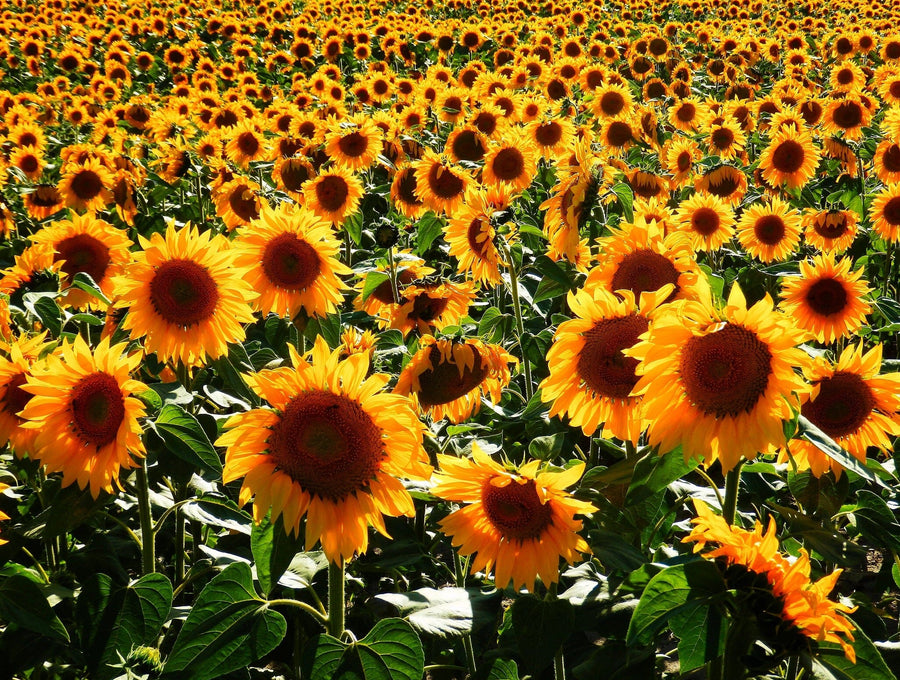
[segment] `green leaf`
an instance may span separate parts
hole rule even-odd
[[[361,211],[357,211],[347,218],[344,223],[344,227],[356,246],[360,246],[362,241],[363,221],[363,216]]]
[[[302,550],[304,542],[297,538],[288,535],[283,524],[280,519],[274,523],[270,521],[269,514],[258,524],[253,524],[251,531],[251,549],[256,567],[257,577],[264,593],[268,595],[282,576],[296,554]]]
[[[860,490],[857,495],[857,507],[851,512],[857,529],[868,539],[888,548],[895,553],[900,552],[900,525],[884,499],[868,490]]]
[[[375,271],[373,271],[366,274],[362,292],[362,300],[365,301],[369,298],[380,285],[390,280],[390,276],[386,273]]]
[[[474,588],[465,589],[452,587],[438,590],[425,588],[406,593],[389,593],[376,595],[376,598],[388,602],[397,608],[400,614],[417,632],[444,638],[469,634],[473,631],[475,619],[494,620],[502,597],[501,592],[496,590],[486,593]]]
[[[562,432],[549,435],[536,437],[532,439],[528,446],[529,453],[533,458],[537,458],[548,461],[557,457],[562,451],[566,433]]]
[[[491,665],[485,680],[519,680],[519,673],[515,661],[504,659],[496,659]]]
[[[77,272],[73,278],[72,282],[72,286],[80,289],[103,302],[106,306],[113,304],[102,291],[92,277],[87,272]]]
[[[884,482],[878,478],[853,456],[842,448],[831,438],[804,416],[800,415],[798,420],[799,428],[798,435],[812,444],[844,468],[853,472],[866,480],[885,486]]]
[[[895,674],[891,672],[878,650],[872,642],[858,627],[853,633],[855,639],[852,645],[856,653],[856,664],[846,658],[843,648],[837,643],[819,643],[817,652],[814,656],[803,655],[804,665],[815,680],[896,680]]]
[[[420,680],[424,671],[424,652],[420,641],[410,624],[400,619],[385,619],[378,622],[362,640],[348,645],[328,635],[319,635],[308,644],[304,654],[303,676],[315,680]]]
[[[432,244],[443,232],[443,221],[433,213],[429,212],[424,215],[419,221],[416,243],[416,254],[421,256],[430,248]]]
[[[720,612],[705,600],[691,602],[671,618],[670,625],[673,632],[679,639],[678,650],[680,672],[685,673],[703,666],[704,664],[721,656],[724,651],[727,629]]]
[[[55,299],[48,297],[41,297],[34,302],[34,310],[44,327],[49,330],[52,337],[58,337],[62,327],[62,320],[63,314]]]
[[[633,221],[633,211],[634,195],[633,191],[629,185],[625,183],[618,183],[612,187],[612,191],[616,194],[623,209],[623,214],[628,222]]]
[[[253,589],[251,571],[248,563],[236,562],[227,567],[207,584],[197,599],[176,640],[165,666],[165,675],[177,674],[182,678],[189,677],[193,680],[210,680],[247,666],[271,651],[281,642],[286,632],[286,621],[280,613],[269,609],[268,603],[260,598]]]
[[[568,639],[574,628],[574,608],[570,601],[562,599],[550,600],[542,600],[530,595],[526,595],[518,598],[512,605],[511,618],[514,633],[518,644],[523,666],[536,675],[550,664],[561,645]]]
[[[712,562],[703,559],[666,568],[651,579],[644,590],[630,623],[626,639],[629,645],[651,643],[658,632],[663,629],[672,617],[701,601],[710,604],[718,598],[726,593],[725,583],[716,565]]]
[[[223,494],[207,492],[182,506],[181,510],[185,517],[202,524],[220,527],[245,534],[251,534],[252,517]]]
[[[693,458],[686,461],[679,447],[663,455],[658,455],[653,449],[635,464],[634,471],[626,496],[626,503],[630,505],[636,504],[665,489],[673,482],[681,478],[699,465],[699,459]]]
[[[153,423],[153,427],[162,439],[168,450],[179,458],[195,466],[220,476],[223,468],[221,460],[199,422],[196,418],[179,406],[172,404],[166,404],[161,410],[159,416]]]
[[[17,574],[4,579],[0,587],[0,620],[62,642],[70,642],[68,631],[56,615],[38,586],[29,578]]]

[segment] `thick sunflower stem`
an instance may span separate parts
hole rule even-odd
[[[513,304],[519,343],[522,355],[522,364],[526,383],[525,386],[525,392],[526,400],[530,401],[533,395],[533,388],[530,364],[525,349],[523,342],[525,335],[524,325],[520,301],[518,277],[511,250],[507,244],[504,248],[508,263],[507,265],[510,276],[510,288]]]
[[[399,302],[400,298],[396,267],[394,256],[393,248],[392,246],[388,248],[389,266],[389,275],[394,302]]]
[[[155,573],[155,539],[149,497],[149,487],[146,458],[142,458],[140,466],[137,470],[137,492],[139,515],[141,530],[141,546],[143,575]]]
[[[327,630],[328,634],[335,638],[340,639],[345,631],[345,566],[342,559],[339,563],[329,562],[328,571],[328,584],[329,592]]]
[[[561,644],[554,656],[553,668],[554,670],[554,680],[565,680],[566,676],[564,658],[563,647]],[[553,582],[548,588],[546,600],[551,601],[557,599],[558,586],[558,582]]]
[[[476,672],[476,665],[472,640],[470,635],[464,633],[462,640],[466,661],[466,666],[469,677],[474,677]],[[457,550],[452,550],[453,557],[454,571],[457,587],[461,588],[465,588],[466,575],[459,556]]]
[[[725,483],[725,494],[723,506],[723,517],[728,525],[732,525],[735,520],[741,470],[744,462],[742,459],[727,473]]]
[[[894,253],[894,244],[892,240],[888,240],[886,254],[886,259],[882,293],[883,297],[889,295],[889,289],[893,267]]]

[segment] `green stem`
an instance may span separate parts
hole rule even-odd
[[[626,459],[633,459],[636,455],[636,448],[634,443],[630,440],[626,440],[625,443]]]
[[[179,509],[175,515],[175,524],[176,528],[175,539],[175,543],[174,582],[176,585],[182,581],[184,577],[185,567],[185,517],[183,512]]]
[[[329,591],[327,625],[326,626],[328,634],[335,638],[341,639],[345,629],[345,569],[343,560],[338,564],[329,561],[328,572],[328,585]],[[315,611],[312,607],[306,605],[310,610]]]
[[[155,539],[149,497],[149,488],[146,458],[142,458],[140,466],[137,470],[137,492],[140,524],[141,528],[141,538],[143,569],[143,575],[155,572]]]
[[[720,507],[724,508],[725,502],[717,485],[701,467],[697,467],[694,471],[704,478],[714,492]]]
[[[388,248],[389,264],[389,274],[394,302],[399,303],[400,299],[396,267],[393,250],[393,246]]]
[[[474,677],[476,672],[476,665],[473,645],[471,635],[465,634],[462,638],[463,647],[466,659],[466,664],[469,677]],[[466,575],[459,556],[456,550],[452,550],[454,569],[457,587],[461,588],[465,588]]]
[[[888,240],[887,246],[886,257],[885,270],[882,291],[882,296],[887,296],[889,292],[889,286],[891,278],[894,255],[894,244],[892,240]]]
[[[525,334],[519,291],[518,278],[514,261],[511,250],[508,245],[504,245],[505,254],[508,260],[507,266],[510,274],[510,287],[518,335],[518,341],[522,356],[522,364],[526,382],[525,387],[526,400],[530,401],[533,394],[533,389],[530,364],[525,351],[525,346],[523,342]]]
[[[554,680],[565,680],[566,676],[564,659],[562,646],[561,645],[554,658]]]
[[[787,674],[785,675],[786,680],[796,680],[798,676],[799,664],[799,655],[795,655],[790,657],[788,664]]]
[[[122,520],[108,513],[104,512],[103,515],[108,519],[119,525],[139,548],[142,548],[142,542],[140,537]]]
[[[21,549],[33,562],[37,571],[38,571],[45,583],[50,584],[50,579],[48,575],[42,566],[40,562],[28,549],[23,546],[22,545]]]
[[[284,599],[267,600],[267,606],[289,606],[297,608],[307,613],[319,622],[325,625],[329,630],[329,634],[331,634],[330,623],[330,617],[326,616],[307,603],[297,600],[284,598]],[[339,637],[339,635],[334,635],[334,637]],[[343,576],[343,569],[341,573]]]
[[[733,525],[736,513],[741,469],[745,461],[741,460],[727,473],[725,483],[725,496],[722,508],[723,512],[723,517],[728,525]]]

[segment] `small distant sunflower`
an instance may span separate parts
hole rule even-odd
[[[109,299],[114,295],[113,277],[120,275],[131,258],[130,247],[132,243],[125,232],[98,218],[92,213],[81,215],[73,213],[70,220],[55,222],[32,235],[32,242],[49,246],[54,252],[54,262],[60,262],[61,285],[69,287],[60,301],[77,309],[99,309],[106,307],[100,300],[71,284],[76,274],[87,273]]]
[[[449,221],[444,236],[449,246],[449,254],[458,259],[458,271],[470,274],[478,282],[496,286],[501,280],[500,267],[505,265],[502,254],[498,249],[494,241],[497,234],[492,222],[492,216],[495,211],[502,209],[505,205],[497,206],[488,194],[493,193],[502,195],[501,203],[508,204],[510,197],[501,190],[494,189],[490,192],[480,191],[471,193],[467,203],[461,207]]]
[[[576,499],[564,490],[578,481],[584,470],[584,463],[579,463],[561,472],[538,472],[542,461],[533,461],[512,472],[496,463],[474,442],[471,460],[439,455],[441,472],[435,474],[431,492],[442,499],[466,504],[439,522],[461,555],[477,554],[472,563],[471,573],[493,570],[497,587],[504,588],[511,582],[516,589],[524,587],[533,592],[538,576],[547,587],[559,580],[559,559],[572,565],[591,550],[578,533],[583,523],[574,516],[591,514],[597,509],[589,503]]]
[[[496,142],[491,143],[485,156],[482,172],[482,183],[486,186],[502,186],[517,192],[525,191],[531,183],[537,171],[537,163],[539,155],[535,144],[531,139],[523,134],[508,132]]]
[[[570,424],[582,428],[585,435],[592,436],[602,425],[602,437],[614,436],[624,441],[637,442],[644,427],[642,397],[632,396],[631,392],[638,380],[635,369],[639,361],[623,354],[623,350],[633,347],[647,330],[663,301],[671,294],[672,285],[667,285],[658,290],[642,294],[637,304],[632,291],[622,291],[619,297],[599,287],[588,288],[568,295],[568,304],[576,318],[561,323],[554,335],[554,342],[547,354],[549,375],[541,384],[541,397],[544,402],[552,402],[550,417],[566,415]]]
[[[748,190],[748,179],[742,170],[733,166],[723,165],[709,171],[702,176],[695,179],[695,190],[712,194],[724,200],[734,207],[742,201]]]
[[[258,219],[263,200],[259,193],[260,188],[257,183],[243,177],[235,177],[214,191],[213,195],[216,205],[216,212],[230,231],[240,226],[249,224],[253,219]]]
[[[870,219],[875,230],[883,239],[893,242],[900,241],[900,184],[890,184],[877,194],[870,209]]]
[[[311,364],[293,353],[294,369],[277,369],[246,376],[252,389],[272,406],[234,415],[225,424],[225,432],[215,444],[226,448],[223,482],[227,483],[243,478],[239,501],[242,506],[254,498],[253,516],[259,523],[271,509],[272,520],[282,516],[285,530],[298,536],[304,514],[306,547],[310,549],[319,541],[329,561],[340,564],[367,550],[369,525],[387,536],[383,516],[414,515],[413,500],[398,478],[427,479],[431,472],[422,443],[424,427],[406,397],[383,392],[390,376],[378,373],[368,376],[369,360],[367,353],[354,354],[341,362],[338,350],[331,352],[320,336],[311,353]]]
[[[475,284],[471,281],[456,283],[449,281],[435,281],[427,280],[414,282],[400,290],[401,304],[392,308],[389,327],[400,330],[405,336],[415,329],[424,334],[439,330],[451,325],[457,325],[468,312],[469,306],[474,302],[476,295]]]
[[[713,543],[719,546],[703,555],[707,559],[716,560],[726,579],[728,589],[734,587],[739,597],[746,593],[750,607],[766,614],[755,618],[761,639],[771,650],[785,656],[795,654],[802,650],[812,651],[814,642],[825,641],[841,644],[847,658],[855,664],[856,658],[852,645],[854,625],[845,615],[856,609],[828,599],[842,571],[838,569],[814,583],[810,581],[810,560],[807,551],[801,547],[799,559],[792,560],[779,553],[776,522],[771,517],[766,532],[757,520],[752,532],[728,525],[722,517],[714,514],[702,501],[694,500],[697,517],[691,521],[695,526],[684,542],[695,542],[694,551],[699,553]],[[758,579],[747,579],[751,575],[758,575]]]
[[[340,166],[321,170],[318,176],[304,184],[303,191],[306,206],[317,215],[329,221],[336,227],[341,226],[348,216],[356,212],[364,192],[362,183],[354,174]]]
[[[380,128],[375,125],[371,118],[364,116],[359,116],[345,120],[334,121],[330,126],[325,138],[325,153],[334,161],[335,165],[351,172],[359,172],[372,166],[382,147],[382,134]]]
[[[111,188],[113,183],[113,176],[109,169],[97,158],[89,158],[83,163],[69,163],[63,170],[61,179],[57,186],[58,191],[65,201],[65,205],[79,211],[99,211],[104,209],[112,200]]]
[[[708,302],[682,302],[678,314],[663,315],[656,320],[643,340],[625,354],[641,361],[636,371],[640,378],[632,393],[643,396],[650,445],[659,445],[662,453],[681,445],[685,456],[703,458],[708,465],[718,458],[724,471],[730,471],[742,458],[754,459],[758,453],[769,453],[784,442],[783,420],[789,419],[799,404],[793,393],[801,390],[802,384],[794,369],[806,363],[806,354],[795,347],[805,338],[805,332],[794,328],[789,318],[773,310],[772,300],[767,297],[749,308],[739,287],[734,284],[724,310],[718,311]]]
[[[436,421],[446,418],[452,423],[457,424],[469,419],[480,410],[482,398],[489,398],[494,405],[500,402],[502,389],[509,385],[510,377],[509,363],[516,364],[517,360],[498,345],[485,343],[478,339],[470,339],[460,342],[435,338],[425,334],[419,341],[419,349],[400,374],[394,392],[409,397],[420,412],[430,415]]]
[[[784,126],[772,138],[769,144],[761,154],[759,163],[764,177],[770,184],[777,186],[784,183],[791,189],[803,188],[814,175],[819,161],[819,153],[813,145],[811,135],[804,130],[800,131],[792,126]]]
[[[417,183],[415,169],[409,165],[399,168],[391,182],[390,196],[394,206],[401,214],[410,219],[419,219],[427,210],[424,201],[419,197],[416,191]]]
[[[796,250],[800,240],[801,214],[779,198],[773,197],[766,203],[756,203],[747,208],[742,215],[737,225],[739,241],[751,256],[757,257],[765,263],[787,259]]]
[[[863,354],[862,343],[845,348],[836,363],[832,364],[822,357],[816,358],[803,374],[811,385],[801,393],[801,414],[861,462],[865,463],[868,449],[872,447],[884,452],[892,451],[892,438],[900,434],[900,373],[880,374],[882,363],[882,344],[878,345]],[[812,444],[802,439],[794,439],[789,443],[790,453],[799,469],[810,469],[816,477],[826,473],[830,469],[839,475],[842,467]],[[780,460],[787,461],[787,451],[783,449]]]
[[[734,234],[735,219],[731,206],[715,195],[702,193],[697,193],[680,203],[677,213],[678,228],[690,234],[693,248],[698,251],[715,251],[731,239]]]
[[[440,156],[427,149],[424,157],[413,163],[416,174],[416,194],[426,205],[437,213],[452,215],[462,202],[473,180],[465,170],[452,164],[445,155]]]
[[[129,309],[121,328],[131,331],[131,339],[145,338],[144,343],[147,352],[155,352],[161,361],[179,361],[188,367],[204,364],[207,358],[215,359],[228,352],[228,342],[241,342],[245,336],[242,324],[254,320],[250,304],[258,294],[244,279],[247,271],[234,265],[235,254],[224,237],[206,232],[201,234],[189,224],[178,230],[170,222],[164,236],[155,232],[149,240],[139,237],[142,251],[136,253],[124,275],[116,278],[117,307]]]
[[[739,155],[746,145],[746,136],[737,123],[730,120],[722,120],[716,124],[711,126],[708,131],[708,149],[710,154],[726,160],[732,159]]]
[[[23,201],[26,211],[31,218],[38,221],[43,220],[57,213],[65,207],[65,199],[63,195],[56,186],[45,184],[41,184],[34,187],[33,191],[29,191],[23,195]]]
[[[296,208],[283,202],[275,209],[264,207],[258,219],[237,230],[232,246],[235,252],[234,266],[246,271],[245,279],[260,296],[254,303],[254,308],[264,316],[270,313],[294,318],[302,308],[310,316],[323,316],[333,312],[343,299],[341,292],[346,287],[338,276],[353,273],[334,257],[341,249],[330,224],[303,208]]]
[[[807,243],[821,251],[832,252],[840,254],[851,245],[857,233],[858,215],[852,210],[831,210],[813,211],[805,212],[803,218],[805,239]]]
[[[124,355],[125,343],[110,346],[108,338],[101,340],[93,353],[81,336],[76,336],[74,343],[64,343],[58,354],[50,354],[44,364],[35,364],[22,389],[33,395],[19,415],[26,421],[21,427],[38,431],[33,442],[34,454],[49,472],[62,472],[64,487],[76,482],[83,489],[89,486],[93,497],[97,498],[102,490],[113,493],[120,469],[137,467],[132,456],[144,457],[145,452],[141,437],[142,428],[137,419],[145,415],[144,405],[135,395],[148,390],[147,386],[129,376],[141,362],[141,352]]]
[[[225,154],[227,158],[242,168],[248,168],[250,162],[268,159],[269,153],[268,145],[261,129],[252,119],[245,119],[228,129],[224,136],[227,141],[225,145]]]
[[[38,433],[35,429],[25,429],[20,426],[26,421],[18,415],[33,397],[31,393],[25,391],[21,388],[32,374],[32,368],[44,352],[48,350],[55,343],[46,341],[47,332],[30,338],[24,337],[13,340],[9,346],[9,358],[0,357],[0,446],[8,443],[17,456],[34,453],[34,440]]]
[[[667,302],[677,299],[697,299],[703,296],[707,288],[706,280],[695,261],[689,237],[683,232],[675,232],[665,235],[661,225],[638,218],[634,224],[624,224],[621,229],[612,230],[612,236],[604,238],[601,244],[601,260],[588,274],[584,288],[599,286],[611,292],[629,290],[637,300],[642,293],[656,291],[669,284],[673,287],[667,297]]]
[[[829,344],[840,338],[850,337],[862,326],[872,307],[864,298],[870,291],[866,281],[861,279],[863,270],[850,271],[852,261],[848,257],[836,263],[833,253],[825,253],[816,257],[811,261],[800,261],[800,277],[787,277],[783,283],[781,308],[792,318],[798,327],[807,331],[819,342]]]

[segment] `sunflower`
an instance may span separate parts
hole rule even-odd
[[[694,163],[702,159],[703,155],[696,142],[687,137],[681,136],[673,136],[664,146],[661,156],[665,169],[674,176],[669,180],[673,188],[681,186],[689,181]]]
[[[643,293],[636,304],[633,292],[625,290],[617,296],[602,288],[592,287],[568,295],[568,304],[576,318],[561,323],[554,335],[554,342],[547,355],[549,375],[541,384],[541,397],[544,402],[552,402],[550,417],[566,414],[571,425],[582,428],[585,435],[592,436],[601,425],[604,439],[613,436],[625,441],[637,442],[644,427],[641,397],[631,396],[631,391],[638,380],[635,371],[638,361],[623,354],[623,350],[633,347],[641,335],[647,331],[661,304],[671,294],[672,286],[666,285],[656,291]]]
[[[376,339],[375,335],[371,330],[361,331],[355,327],[351,327],[341,333],[340,357],[345,358],[356,353],[364,353],[371,358],[375,349]]]
[[[42,184],[34,186],[33,191],[26,192],[23,196],[23,201],[26,211],[31,218],[37,221],[43,220],[57,213],[64,208],[64,204],[65,200],[62,193],[54,185]]]
[[[593,100],[591,106],[593,112],[599,119],[610,119],[629,114],[635,105],[630,91],[624,84],[608,82],[594,90]]]
[[[521,133],[508,132],[497,141],[491,143],[485,156],[482,172],[482,182],[486,187],[500,186],[516,192],[524,191],[531,183],[536,173],[539,156],[536,145],[529,137]]]
[[[876,174],[879,180],[885,184],[892,184],[900,182],[900,144],[892,139],[886,139],[879,143],[876,149],[873,161]]]
[[[57,188],[67,207],[71,207],[79,211],[90,211],[103,210],[112,200],[111,188],[113,181],[113,176],[109,169],[96,158],[91,158],[82,163],[70,163],[65,166]]]
[[[833,209],[829,210],[815,211],[810,210],[805,212],[803,218],[805,240],[810,245],[822,251],[840,254],[851,245],[857,233],[858,214],[854,211]]]
[[[768,296],[748,309],[743,293],[737,285],[733,285],[726,305],[722,311],[715,310],[709,301],[680,303],[678,313],[662,316],[656,320],[643,340],[625,354],[641,361],[636,370],[640,377],[631,394],[643,395],[650,443],[665,453],[681,444],[685,457],[703,457],[708,465],[718,458],[724,471],[730,471],[742,457],[753,459],[759,453],[768,453],[785,440],[782,424],[800,404],[792,394],[803,386],[794,369],[806,363],[806,354],[794,347],[805,338],[805,332],[793,328],[790,318],[773,310],[772,300]]]
[[[347,217],[356,212],[364,192],[363,186],[359,179],[348,170],[338,167],[323,169],[315,178],[308,181],[303,185],[303,192],[306,206],[318,216],[327,220],[336,227],[341,226]]]
[[[9,237],[10,234],[16,230],[16,226],[13,212],[5,202],[0,198],[0,237]]]
[[[733,159],[743,151],[747,141],[746,136],[737,123],[730,120],[721,120],[708,128],[708,148],[710,154],[726,160]]]
[[[825,253],[816,257],[811,261],[800,261],[800,277],[785,278],[781,293],[782,300],[781,307],[785,313],[792,317],[798,327],[807,331],[819,342],[829,344],[840,338],[850,337],[858,331],[871,309],[870,304],[863,299],[870,291],[866,281],[861,279],[862,269],[851,272],[852,259],[846,258],[836,263],[833,254]]]
[[[457,208],[462,203],[472,181],[470,175],[463,169],[452,164],[446,155],[438,155],[427,149],[423,158],[413,163],[415,170],[416,186],[415,191],[417,196],[430,208],[435,212],[452,215]]]
[[[245,119],[230,128],[224,133],[226,157],[241,168],[248,168],[250,162],[264,160],[268,160],[269,154],[269,147],[261,129],[252,119]]]
[[[812,143],[812,138],[808,132],[791,126],[783,126],[772,138],[760,157],[759,163],[765,180],[775,186],[785,183],[790,189],[803,188],[814,175],[819,161],[819,153]]]
[[[459,283],[427,279],[423,281],[415,281],[400,290],[401,304],[392,308],[388,327],[398,329],[405,335],[416,329],[423,334],[443,329],[448,326],[459,324],[463,316],[467,314],[469,306],[474,302],[476,296],[475,283],[470,281]]]
[[[862,343],[844,349],[836,363],[832,364],[822,357],[818,357],[804,371],[804,375],[811,385],[801,393],[801,414],[857,459],[865,464],[868,448],[873,447],[885,453],[892,450],[892,439],[900,433],[900,373],[880,374],[882,363],[882,345],[878,345],[863,354]],[[790,454],[799,469],[810,469],[814,475],[820,476],[832,469],[838,476],[843,468],[814,445],[804,440],[796,439],[790,441]],[[781,462],[789,460],[786,447],[781,453]]]
[[[737,225],[739,241],[751,256],[757,257],[765,263],[787,259],[799,245],[802,215],[787,203],[776,197],[772,197],[767,203],[755,203],[744,211]]]
[[[693,97],[689,97],[680,100],[673,104],[669,109],[669,122],[677,129],[683,132],[690,133],[695,131],[699,123],[704,117],[706,113],[706,108],[700,101]]]
[[[870,219],[875,230],[883,239],[893,242],[900,240],[900,184],[890,184],[877,194],[870,209]]]
[[[715,251],[731,239],[734,233],[735,218],[731,206],[715,195],[702,193],[697,193],[680,203],[677,214],[678,229],[690,234],[693,249],[699,251]]]
[[[42,175],[45,165],[45,160],[41,151],[30,147],[21,147],[14,150],[11,154],[9,160],[9,166],[17,168],[31,181],[38,181]]]
[[[213,191],[217,214],[222,220],[229,231],[239,226],[248,225],[253,219],[258,219],[263,200],[259,193],[260,188],[257,183],[243,177],[235,177],[217,189]]]
[[[640,130],[631,117],[622,117],[603,121],[598,132],[598,140],[612,156],[621,157],[640,136]]]
[[[492,220],[493,213],[507,208],[511,198],[507,190],[499,187],[487,190],[481,189],[471,192],[466,204],[461,207],[448,222],[443,236],[449,245],[449,254],[458,259],[458,271],[470,274],[476,281],[490,285],[495,285],[501,282],[500,267],[506,264],[494,241],[497,236]]]
[[[124,275],[115,279],[116,307],[129,308],[121,328],[131,331],[131,339],[145,338],[144,344],[147,352],[155,352],[161,361],[179,361],[188,367],[203,364],[207,357],[215,359],[228,352],[228,342],[242,342],[245,336],[242,324],[254,320],[250,304],[259,294],[245,280],[246,270],[235,265],[235,254],[224,237],[206,232],[202,234],[188,223],[178,231],[170,221],[164,236],[155,232],[149,240],[139,236],[142,251],[135,254]]]
[[[554,159],[567,152],[570,147],[575,131],[574,125],[569,119],[561,117],[551,117],[547,116],[533,120],[527,124],[526,131],[531,140],[536,144],[542,158],[548,159]]]
[[[371,316],[376,317],[382,327],[386,327],[400,301],[394,294],[393,286],[385,264],[369,274],[361,277],[356,287],[361,292],[354,300],[354,308],[365,312]],[[395,253],[396,265],[396,280],[398,286],[406,286],[417,280],[427,277],[434,273],[434,269],[426,266],[423,259],[416,257],[405,251]],[[368,285],[370,275],[376,277],[381,280],[364,299],[362,293]]]
[[[788,655],[805,646],[811,652],[811,643],[825,641],[841,644],[847,658],[855,664],[856,656],[852,646],[854,625],[845,615],[856,609],[827,599],[842,571],[838,569],[814,583],[810,581],[810,560],[807,551],[801,547],[799,559],[793,560],[779,553],[776,524],[771,517],[765,533],[760,522],[756,520],[753,532],[729,525],[722,517],[714,514],[703,502],[695,499],[694,504],[698,516],[691,521],[695,526],[684,542],[695,542],[694,552],[701,552],[711,543],[719,545],[702,556],[708,559],[722,561],[720,568],[729,583],[728,588],[736,587],[737,592],[748,591],[750,605],[766,614],[756,620],[761,640],[772,650],[779,650]],[[747,572],[762,577],[762,582],[758,579],[749,580]]]
[[[823,126],[826,132],[833,134],[843,133],[844,140],[857,140],[861,138],[863,128],[869,125],[872,117],[872,111],[858,94],[851,93],[842,98],[833,99],[826,107],[823,116]]]
[[[419,349],[399,375],[394,392],[409,397],[420,413],[429,414],[436,421],[446,418],[455,425],[469,419],[480,410],[482,398],[489,398],[493,404],[499,403],[502,390],[510,383],[510,371],[508,364],[517,364],[517,359],[506,352],[501,346],[485,343],[478,339],[469,339],[459,342],[451,340],[436,339],[429,335],[424,335],[419,341]]]
[[[487,137],[476,127],[471,125],[457,126],[449,135],[444,146],[444,153],[452,159],[455,164],[464,161],[475,163],[483,160],[488,148]]]
[[[404,216],[410,219],[419,219],[427,210],[423,200],[419,197],[416,190],[417,184],[415,169],[408,165],[403,165],[395,174],[391,184],[390,195],[394,207]]]
[[[666,235],[661,225],[638,218],[634,224],[624,223],[621,229],[612,229],[612,236],[602,239],[600,261],[589,273],[584,285],[588,288],[598,286],[612,292],[627,290],[639,301],[642,292],[656,291],[669,284],[673,286],[665,302],[677,299],[698,299],[709,293],[706,280],[695,261],[690,239],[684,232],[676,232]]]
[[[53,342],[46,342],[47,331],[31,338],[23,337],[13,340],[9,345],[9,358],[0,357],[0,446],[9,443],[16,455],[33,454],[34,450],[33,444],[38,432],[33,429],[25,429],[20,426],[25,421],[18,415],[34,395],[23,390],[22,386],[32,374],[32,368],[38,361],[40,356],[53,346]]]
[[[58,290],[58,284],[55,279],[63,263],[54,259],[54,252],[52,248],[44,244],[36,244],[26,248],[21,254],[15,257],[13,266],[3,270],[0,279],[0,294],[8,296],[13,304],[20,305],[24,292],[37,292],[37,287],[52,280],[52,291]]]
[[[72,212],[71,219],[52,223],[32,236],[32,243],[45,244],[53,249],[54,262],[60,262],[61,284],[68,287],[60,302],[78,309],[100,309],[103,303],[85,291],[71,285],[76,273],[87,273],[109,299],[114,293],[113,277],[120,275],[131,258],[130,247],[132,243],[125,232],[98,218],[92,212],[81,216]]]
[[[575,173],[563,179],[551,190],[551,196],[539,206],[544,212],[543,232],[549,242],[547,255],[554,261],[565,260],[573,264],[578,271],[587,271],[591,258],[587,238],[581,238],[580,229],[584,205],[588,198],[588,191],[597,191],[598,184],[590,177]]]
[[[113,493],[113,482],[117,487],[119,470],[136,467],[131,455],[145,456],[138,419],[146,415],[142,402],[134,396],[148,389],[146,385],[129,377],[142,361],[140,352],[124,355],[125,343],[109,346],[109,339],[103,339],[93,352],[80,335],[73,342],[63,344],[58,354],[49,354],[45,363],[35,365],[21,389],[33,395],[21,412],[22,428],[35,430],[34,454],[49,472],[62,472],[64,487],[76,482],[81,489],[88,487],[96,499],[102,490]]]
[[[427,479],[431,472],[422,443],[424,428],[407,398],[382,391],[390,377],[382,373],[368,376],[369,358],[367,353],[356,353],[341,362],[338,350],[331,352],[322,338],[317,338],[309,364],[292,351],[294,369],[282,368],[245,376],[252,389],[273,407],[256,409],[230,417],[216,446],[227,447],[223,475],[225,484],[244,477],[238,502],[244,505],[254,496],[253,516],[259,523],[271,509],[272,520],[281,516],[287,532],[299,535],[302,516],[306,515],[305,537],[308,550],[319,541],[329,561],[339,564],[368,549],[368,526],[387,536],[383,516],[414,515],[413,500],[398,478]]]
[[[324,316],[335,311],[337,305],[343,301],[342,290],[346,288],[339,276],[353,273],[334,257],[341,249],[331,225],[304,208],[282,203],[275,209],[264,206],[258,219],[238,229],[232,245],[235,251],[234,266],[246,271],[245,279],[260,296],[252,306],[264,316],[273,313],[294,318],[302,308],[309,316]]]
[[[538,576],[547,587],[558,581],[560,557],[571,565],[579,560],[579,554],[590,554],[588,544],[576,533],[582,529],[582,521],[574,519],[577,514],[587,515],[597,510],[592,504],[574,499],[565,489],[578,481],[584,470],[584,463],[579,463],[561,472],[539,472],[541,461],[532,461],[512,473],[494,461],[474,442],[471,460],[442,455],[438,456],[442,471],[435,475],[431,493],[443,499],[466,504],[439,522],[461,555],[477,554],[472,563],[471,573],[494,570],[496,586],[504,589],[511,581],[515,589],[525,587],[532,592]]]
[[[724,200],[733,206],[737,206],[743,199],[748,189],[747,177],[741,169],[728,165],[724,165],[708,171],[703,175],[695,180],[695,191],[713,194]]]
[[[331,122],[325,137],[325,152],[335,165],[350,172],[359,172],[372,166],[382,147],[382,132],[369,117],[362,115],[339,121],[336,119]]]
[[[302,189],[304,183],[315,177],[315,171],[312,165],[305,157],[282,157],[275,161],[272,173],[272,179],[276,187],[288,194],[296,203],[303,203],[304,199]]]

